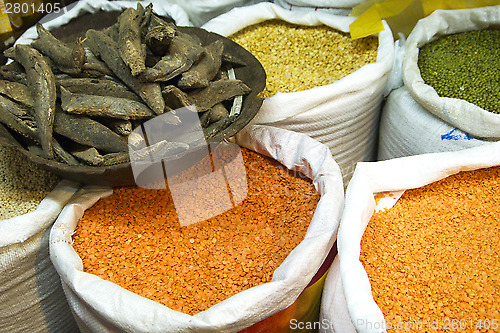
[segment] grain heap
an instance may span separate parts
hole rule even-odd
[[[271,280],[274,271],[291,251],[302,241],[313,215],[319,196],[312,184],[301,175],[294,175],[277,162],[254,152],[243,149],[243,155],[248,181],[248,195],[242,203],[233,209],[208,220],[184,228],[179,227],[169,190],[146,190],[134,187],[116,188],[112,196],[98,202],[86,212],[79,222],[74,237],[74,248],[82,259],[84,271],[113,282],[135,293],[158,302],[172,309],[189,314],[196,314],[237,293]]]
[[[418,58],[418,65],[424,82],[434,88],[439,96],[453,98],[462,99],[493,113],[500,114],[500,61],[500,30],[477,30],[448,35],[433,41],[421,47]]]
[[[6,219],[25,214],[35,210],[41,201],[57,184],[58,178],[50,172],[40,169],[19,152],[10,148],[0,147],[0,220]]]
[[[267,75],[267,84],[265,89],[261,94],[265,97],[269,97],[279,92],[293,92],[310,89],[314,87],[330,84],[352,73],[365,65],[376,61],[378,42],[376,36],[353,40],[348,34],[326,26],[304,26],[296,25],[280,20],[269,20],[248,27],[229,37],[249,51],[262,63]]]
[[[500,265],[498,259],[500,252],[500,213],[497,200],[500,182],[500,167],[491,168],[459,173],[423,187],[406,191],[393,208],[374,214],[362,238],[360,259],[370,279],[374,299],[384,314],[386,322],[396,327],[396,323],[415,323],[411,330],[400,330],[396,331],[431,332],[428,321],[439,320],[439,328],[443,329],[447,323],[449,328],[441,331],[489,332],[494,319],[500,319],[500,282],[499,277]]]

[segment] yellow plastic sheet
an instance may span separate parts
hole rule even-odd
[[[444,10],[475,8],[489,6],[500,5],[500,0],[370,0],[353,8],[353,10],[350,15],[358,18],[350,25],[351,38],[355,39],[365,37],[384,30],[382,20],[386,20],[396,38],[400,32],[407,36],[411,31],[418,20],[430,14],[437,9],[446,9]]]

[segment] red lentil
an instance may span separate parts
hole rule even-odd
[[[199,223],[180,228],[169,190],[147,190],[136,187],[116,188],[111,196],[99,201],[85,212],[77,227],[73,237],[75,250],[82,259],[84,271],[113,282],[132,292],[156,301],[172,309],[190,314],[196,314],[244,290],[271,280],[274,271],[286,257],[303,239],[320,196],[309,180],[300,174],[294,174],[272,159],[242,148],[248,183],[248,195],[242,203],[227,212]]]
[[[372,287],[373,296],[384,315],[390,331],[405,332],[495,332],[493,321],[500,322],[500,208],[498,204],[498,196],[500,192],[500,167],[484,169],[459,173],[423,187],[406,191],[393,208],[374,214],[363,236],[360,259],[368,274]],[[396,329],[397,323],[415,324],[422,323],[418,330],[415,325],[409,330]],[[440,326],[433,325],[437,320]]]

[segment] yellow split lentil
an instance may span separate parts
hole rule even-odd
[[[318,86],[330,84],[352,73],[367,64],[376,62],[378,39],[372,36],[360,39],[351,39],[349,34],[324,25],[318,26],[309,26],[297,25],[280,20],[273,19],[247,27],[228,37],[249,51],[260,61],[266,72],[267,76],[266,89],[261,93],[263,97],[269,97],[279,92],[293,92],[305,90]]]
[[[132,292],[160,303],[172,309],[189,314],[196,314],[244,290],[271,280],[273,273],[286,257],[303,239],[313,215],[319,196],[311,182],[301,174],[289,171],[276,161],[246,149],[242,149],[248,184],[248,194],[244,201],[234,208],[210,219],[184,227],[180,227],[169,190],[148,190],[136,187],[116,188],[111,196],[99,201],[85,212],[78,224],[73,238],[75,250],[82,259],[84,271],[115,283]]]
[[[500,328],[494,329],[496,323],[500,322],[500,224],[500,208],[498,201],[500,190],[500,166],[458,173],[423,187],[406,191],[393,208],[374,214],[362,238],[360,259],[370,279],[373,297],[384,314],[389,332],[497,332]],[[409,329],[396,329],[399,322],[400,328],[404,326]]]

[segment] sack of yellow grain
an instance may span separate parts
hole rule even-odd
[[[50,235],[51,258],[61,278],[66,296],[82,331],[175,332],[285,332],[318,321],[320,299],[326,272],[336,252],[334,242],[343,202],[343,188],[340,170],[325,146],[305,135],[271,127],[259,126],[240,133],[240,141],[246,148],[240,148],[245,162],[247,182],[234,186],[234,182],[228,184],[233,195],[243,188],[248,189],[245,200],[230,210],[198,223],[183,227],[178,226],[169,193],[175,191],[168,181],[170,190],[150,190],[133,187],[118,188],[84,187],[62,211]],[[217,201],[224,199],[215,188],[208,188]],[[225,168],[225,179],[232,179],[230,170]],[[198,200],[198,205],[204,205],[206,200]]]
[[[418,155],[384,161],[359,163],[346,192],[346,201],[337,239],[339,252],[327,277],[322,301],[321,318],[330,325],[321,332],[377,332],[455,330],[483,332],[496,325],[500,314],[500,304],[498,300],[498,262],[494,253],[498,250],[499,211],[496,200],[500,178],[500,143],[492,143],[458,151]]]
[[[56,186],[40,199],[39,204],[33,209],[33,204],[37,197],[46,193],[35,182],[44,183],[43,179],[36,179],[37,175],[43,173],[28,161],[22,160],[24,165],[17,170],[13,170],[6,174],[10,166],[3,165],[0,174],[10,178],[2,180],[2,190],[1,216],[11,216],[7,219],[0,218],[0,332],[39,332],[76,331],[77,327],[63,293],[59,277],[50,260],[49,253],[49,236],[50,228],[65,204],[78,189],[78,185],[67,181],[60,181]],[[24,187],[17,187],[13,184],[17,172],[28,171],[32,174],[22,174]],[[14,162],[1,147],[0,152],[3,160]],[[10,195],[10,200],[6,201],[5,194]],[[45,177],[50,179],[51,175],[45,174]],[[29,210],[22,214],[16,213]]]
[[[202,28],[227,36],[244,46],[262,63],[267,75],[267,85],[263,95],[266,99],[252,123],[269,125],[306,134],[326,145],[341,168],[346,185],[352,174],[356,162],[374,160],[376,156],[376,146],[379,116],[388,78],[393,65],[394,55],[394,41],[389,27],[376,36],[353,40],[349,36],[349,25],[355,18],[318,11],[291,11],[271,3],[261,3],[257,5],[234,9],[207,22]]]

